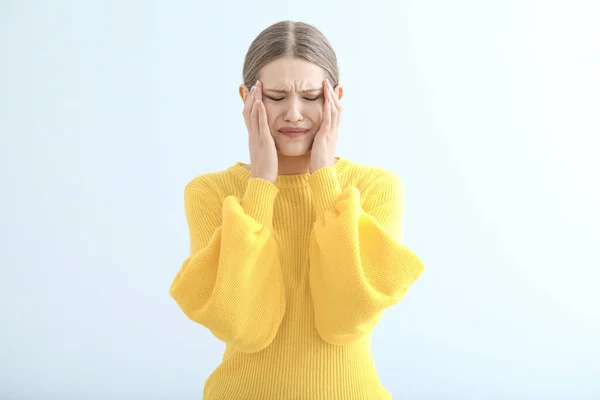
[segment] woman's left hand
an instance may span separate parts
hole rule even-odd
[[[310,174],[323,167],[333,166],[335,162],[336,150],[336,145],[338,133],[338,129],[342,112],[342,107],[339,99],[327,78],[323,83],[324,103],[324,111],[321,125],[315,137],[311,152]]]

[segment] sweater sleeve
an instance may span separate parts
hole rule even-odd
[[[196,179],[187,185],[184,194],[186,215],[190,236],[190,255],[184,262],[170,286],[169,293],[187,317],[209,329],[217,338],[239,350],[248,353],[260,351],[269,345],[276,335],[285,312],[285,293],[276,243],[272,235],[273,206],[278,190],[276,186],[265,180],[254,178],[250,180],[242,200],[234,196],[228,196],[222,202],[206,182]]]
[[[309,176],[316,212],[316,219],[310,241],[310,264],[309,281],[314,307],[316,327],[321,338],[330,344],[346,344],[357,340],[370,332],[378,322],[385,309],[399,302],[424,270],[424,265],[417,255],[401,243],[401,227],[403,211],[403,184],[395,174],[385,172],[361,194],[355,186],[342,191],[334,167],[323,167]]]

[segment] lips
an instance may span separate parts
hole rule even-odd
[[[282,128],[278,131],[284,134],[300,134],[304,133],[308,131],[308,129],[296,128]]]

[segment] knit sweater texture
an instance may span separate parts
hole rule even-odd
[[[425,269],[423,263],[417,255],[402,243],[402,226],[404,206],[404,187],[398,175],[380,168],[361,165],[337,156],[334,166],[320,168],[311,174],[279,175],[275,183],[252,176],[240,161],[225,170],[198,175],[186,185],[184,193],[186,215],[190,237],[190,252],[170,285],[169,294],[188,318],[209,329],[214,336],[226,344],[222,360],[204,384],[203,400],[337,400],[390,399],[391,395],[379,379],[371,349],[371,335],[384,310],[399,302]]]

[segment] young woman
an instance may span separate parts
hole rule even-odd
[[[191,250],[170,288],[170,294],[187,317],[207,328],[227,345],[222,362],[205,382],[204,400],[361,399],[387,399],[392,398],[378,378],[370,346],[371,333],[385,309],[399,302],[425,268],[419,257],[401,243],[401,224],[403,216],[403,185],[395,174],[379,168],[360,165],[336,155],[336,144],[342,108],[336,56],[327,39],[313,26],[299,22],[283,21],[268,27],[254,40],[246,56],[240,93],[244,103],[243,113],[249,136],[250,164],[238,162],[225,170],[196,176],[185,188],[185,207],[190,236]]]

